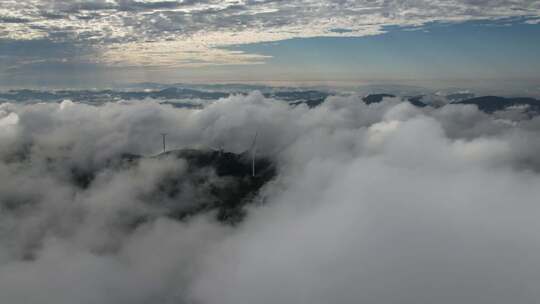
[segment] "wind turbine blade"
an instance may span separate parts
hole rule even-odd
[[[252,144],[249,150],[252,151],[255,147],[257,140],[258,134],[258,130],[255,134]]]

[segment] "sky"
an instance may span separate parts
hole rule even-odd
[[[353,86],[359,89],[331,94],[316,107],[279,97],[305,94],[268,95],[256,90],[215,99],[171,98],[120,99],[127,94],[74,94],[53,96],[81,96],[81,100],[49,100],[45,94],[25,94],[29,100],[0,99],[0,303],[19,304],[330,304],[540,304],[540,117],[537,106],[516,105],[488,114],[473,104],[454,103],[446,93],[478,94],[465,88],[482,86],[488,94],[501,91],[540,97],[540,1],[522,0],[61,0],[0,0],[0,88],[102,88],[142,82],[177,83],[248,83]],[[219,193],[236,194],[229,188],[262,182],[260,167],[253,176],[252,159],[267,160],[277,174],[243,202],[239,223],[226,223],[213,205],[236,211]],[[360,84],[377,88],[455,87],[456,91],[438,90],[424,95],[427,106],[414,105],[407,94],[386,95],[380,102],[366,103]],[[228,159],[240,159],[249,169],[238,177],[224,174],[218,167],[230,167]],[[203,158],[188,160],[199,152],[214,158],[207,167]],[[162,153],[165,132],[167,153]]]
[[[323,84],[392,83],[432,86],[459,86],[464,84],[482,86],[515,86],[540,87],[540,1],[512,0],[403,0],[322,1],[318,0],[283,1],[279,0],[202,0],[129,0],[67,1],[35,0],[25,1],[3,0],[0,4],[0,82],[2,87],[101,87],[127,83],[146,82],[172,83],[179,82],[241,82]]]

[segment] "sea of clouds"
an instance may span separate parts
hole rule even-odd
[[[256,92],[245,96],[232,96],[212,103],[202,109],[182,109],[153,102],[116,102],[95,106],[70,102],[27,104],[5,103],[0,105],[0,303],[20,304],[167,303],[217,304],[341,303],[392,304],[448,303],[537,304],[540,299],[540,117],[530,118],[515,114],[516,109],[494,115],[483,114],[475,106],[450,104],[439,108],[418,108],[398,98],[386,98],[382,103],[365,105],[359,96],[331,97],[314,110],[303,105],[294,107]],[[226,151],[240,153],[248,149],[258,131],[258,154],[275,160],[279,175],[262,190],[245,220],[237,226],[221,224],[210,214],[202,214],[181,222],[163,216],[159,209],[142,201],[165,175],[185,173],[186,164],[173,158],[147,158],[130,168],[102,170],[88,188],[77,187],[69,177],[71,168],[107,167],[108,162],[123,153],[154,155],[161,150],[161,132],[169,132],[168,147],[177,148],[223,146]],[[131,230],[121,223],[130,214],[151,215],[153,219]]]

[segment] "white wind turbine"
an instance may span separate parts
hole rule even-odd
[[[256,146],[258,134],[258,132],[256,132],[254,138],[254,139],[250,148],[250,150],[252,158],[252,177],[255,177],[256,172],[255,169],[255,163],[256,151],[257,147]]]
[[[169,134],[167,133],[161,133],[161,135],[163,139],[163,153],[167,152],[166,151],[166,136]]]
[[[224,151],[224,146],[223,142],[220,141],[218,146],[217,147],[215,146],[209,146],[210,149],[216,152],[219,152],[219,156],[222,156]]]

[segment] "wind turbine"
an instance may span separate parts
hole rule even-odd
[[[167,152],[166,151],[166,136],[169,134],[165,133],[161,133],[161,135],[163,139],[163,153]]]
[[[219,153],[220,158],[223,154],[224,150],[224,145],[220,140],[218,147],[213,146],[209,146],[210,148],[211,149],[216,152],[220,152]]]
[[[252,177],[255,177],[256,172],[255,169],[255,162],[256,150],[256,146],[258,134],[258,132],[256,132],[250,149],[252,158]]]

